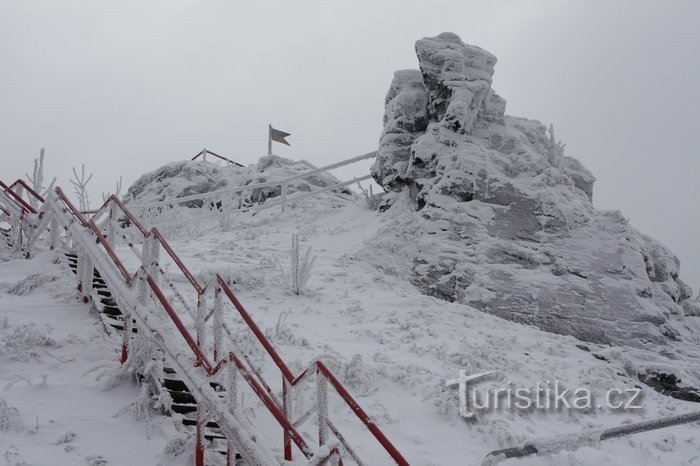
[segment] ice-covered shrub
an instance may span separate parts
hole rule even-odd
[[[343,381],[347,386],[351,387],[358,396],[366,396],[377,390],[375,377],[373,371],[364,363],[361,355],[355,354],[349,363],[345,366],[343,376]]]
[[[81,211],[86,211],[90,209],[90,204],[89,195],[87,189],[87,185],[91,180],[94,174],[91,174],[86,177],[85,172],[85,167],[84,163],[81,167],[81,172],[80,176],[74,166],[72,170],[75,178],[69,179],[70,183],[74,185],[74,190],[78,202],[78,206]]]
[[[302,260],[299,259],[299,240],[297,234],[292,234],[292,244],[290,253],[291,257],[290,270],[287,272],[277,257],[276,261],[280,272],[285,283],[289,284],[290,288],[296,294],[300,296],[310,276],[310,272],[315,258],[312,254],[312,248],[308,247]]]

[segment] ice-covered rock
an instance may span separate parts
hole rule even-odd
[[[496,58],[485,50],[465,44],[455,34],[447,33],[417,41],[416,48],[420,69],[396,72],[385,103],[384,128],[372,172],[376,181],[393,194],[385,197],[384,209],[395,213],[388,233],[396,236],[403,249],[391,252],[405,259],[413,283],[426,293],[450,301],[464,302],[501,317],[593,342],[642,346],[680,340],[690,331],[683,321],[698,312],[688,287],[679,279],[679,261],[666,247],[634,229],[620,213],[595,209],[592,204],[594,177],[577,159],[564,155],[564,145],[555,139],[553,130],[534,120],[505,116],[505,101],[490,88]],[[378,261],[383,254],[380,243],[371,252]],[[414,209],[404,213],[405,203],[395,202],[403,197]]]

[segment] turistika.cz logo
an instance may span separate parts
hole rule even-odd
[[[464,370],[460,370],[456,379],[446,380],[447,387],[458,386],[459,392],[459,405],[460,415],[465,418],[473,418],[477,412],[482,412],[503,410],[526,411],[540,410],[545,411],[572,410],[589,411],[595,409],[607,409],[612,411],[641,410],[641,388],[616,388],[608,390],[605,394],[605,399],[597,403],[593,394],[590,389],[584,387],[574,388],[565,388],[558,380],[538,382],[534,387],[516,387],[511,381],[507,382],[506,386],[487,391],[479,391],[474,388],[477,382],[499,372],[498,370],[469,375]]]

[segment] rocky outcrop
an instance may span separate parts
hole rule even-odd
[[[660,345],[682,340],[699,326],[685,320],[697,312],[688,287],[679,279],[679,261],[665,246],[635,230],[619,212],[596,210],[591,203],[595,178],[577,159],[564,155],[564,147],[540,121],[505,116],[505,101],[490,88],[496,59],[484,49],[463,43],[455,34],[446,33],[416,41],[419,70],[401,70],[394,75],[385,103],[384,128],[372,172],[376,181],[390,193],[382,208],[397,215],[389,228],[402,246],[397,253],[408,260],[412,282],[425,292],[446,300],[466,303],[498,316],[597,343],[641,346]],[[405,204],[393,203],[404,197],[414,207],[410,222],[399,213]],[[379,246],[371,254],[382,255]]]

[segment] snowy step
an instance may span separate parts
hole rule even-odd
[[[182,421],[185,426],[196,426],[197,422],[197,420],[186,417],[183,417]],[[205,427],[206,427],[210,429],[219,429],[218,423],[214,422],[215,421],[210,421],[206,423]]]

